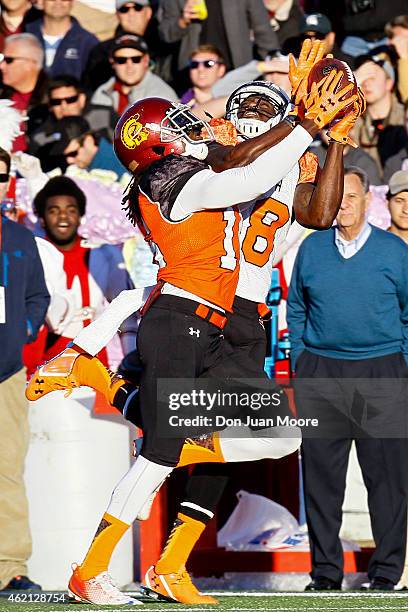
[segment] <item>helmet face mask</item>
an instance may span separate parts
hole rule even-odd
[[[265,132],[282,121],[286,117],[290,110],[291,106],[289,98],[285,92],[279,87],[271,83],[262,81],[256,81],[242,86],[235,90],[227,101],[226,118],[230,120],[243,138],[251,138]],[[258,99],[251,107],[251,110],[258,114],[258,118],[250,117],[239,117],[240,111],[242,112],[245,107],[245,101],[250,98]],[[261,109],[262,100],[268,101],[274,110],[273,114],[265,108]]]
[[[162,142],[172,142],[182,137],[192,144],[214,141],[214,136],[211,128],[208,123],[195,116],[191,111],[189,106],[173,104],[173,108],[168,111],[162,120],[160,126],[160,136]]]
[[[115,128],[114,143],[114,151],[121,162],[131,173],[140,174],[153,163],[160,160],[169,155],[190,155],[199,159],[204,159],[208,152],[206,143],[214,140],[213,132],[208,123],[198,118],[191,112],[190,107],[174,103],[161,98],[145,98],[128,107],[119,120]]]

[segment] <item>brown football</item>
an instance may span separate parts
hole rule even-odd
[[[324,58],[315,64],[310,71],[308,79],[308,88],[310,92],[313,83],[318,83],[333,70],[341,71],[342,76],[335,90],[337,92],[345,87],[349,84],[353,84],[353,88],[345,94],[345,99],[352,96],[357,93],[357,83],[354,75],[350,67],[343,61],[333,58]],[[350,112],[352,103],[349,104],[337,115],[337,120],[343,117]]]

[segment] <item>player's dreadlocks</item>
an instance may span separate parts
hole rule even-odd
[[[125,210],[126,216],[135,227],[139,227],[143,224],[139,202],[139,188],[138,188],[141,176],[134,176],[128,185],[124,194],[122,201],[122,210]]]

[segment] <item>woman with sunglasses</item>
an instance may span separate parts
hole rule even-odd
[[[189,64],[189,74],[192,87],[185,92],[181,99],[182,104],[188,104],[192,107],[197,104],[202,104],[207,102],[213,98],[212,89],[216,82],[223,77],[226,71],[225,63],[220,51],[213,45],[201,45],[192,52]]]

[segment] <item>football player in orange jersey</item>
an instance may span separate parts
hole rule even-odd
[[[230,207],[242,202],[258,199],[283,178],[306,149],[320,126],[330,122],[343,107],[343,91],[336,96],[333,83],[329,102],[326,89],[322,95],[310,95],[304,120],[278,145],[269,132],[260,136],[257,145],[265,151],[246,166],[216,173],[203,162],[208,152],[207,138],[202,137],[203,130],[211,136],[211,128],[198,120],[187,109],[159,99],[144,100],[130,107],[121,118],[117,127],[115,144],[119,158],[138,178],[137,189],[133,190],[130,205],[131,217],[143,227],[148,237],[156,243],[161,266],[159,274],[160,293],[145,312],[139,331],[138,348],[143,367],[139,398],[144,439],[141,454],[116,488],[83,564],[75,568],[69,587],[73,599],[95,603],[134,604],[138,602],[121,594],[112,583],[107,571],[111,555],[117,543],[134,519],[142,516],[154,493],[178,463],[184,440],[166,440],[156,432],[156,378],[196,377],[217,365],[223,358],[221,332],[234,298],[239,269],[238,212]],[[70,384],[87,384],[108,391],[112,401],[116,394],[128,391],[122,384],[112,381],[93,359],[72,349],[39,370],[28,390],[29,399]],[[216,448],[220,460],[242,460],[243,439]],[[270,440],[258,439],[246,459],[270,456]]]
[[[283,179],[255,202],[251,202],[245,209],[241,210],[243,221],[240,232],[241,256],[239,279],[233,309],[224,332],[226,343],[224,350],[230,359],[239,360],[243,378],[253,378],[266,375],[263,368],[266,354],[266,337],[260,314],[270,287],[274,255],[278,246],[284,241],[294,215],[301,224],[307,224],[303,215],[305,208],[314,212],[325,209],[325,214],[336,216],[342,200],[343,172],[343,145],[333,140],[329,143],[328,156],[321,172],[315,154],[305,153]],[[189,555],[204,529],[213,516],[228,480],[228,466],[218,463],[214,465],[204,463],[195,466],[189,478],[186,493],[175,522],[160,558],[155,567],[149,568],[142,585],[142,592],[156,599],[186,603],[210,603],[207,596],[200,595],[186,575],[186,563]],[[274,121],[281,121],[290,110],[290,102],[283,90],[270,83],[258,81],[240,87],[229,97],[226,116],[237,129],[239,138],[252,138],[270,129]],[[356,103],[355,121],[364,108],[360,100]],[[333,206],[328,209],[327,202]]]

